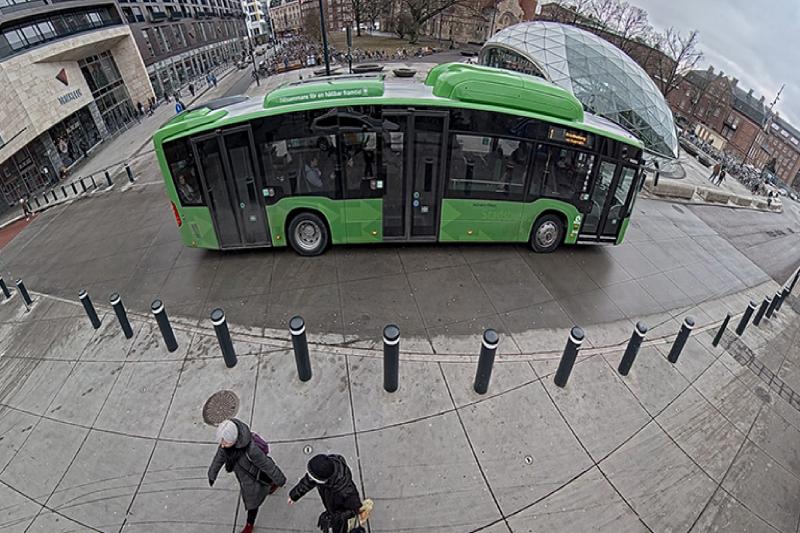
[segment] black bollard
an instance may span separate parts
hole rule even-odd
[[[34,200],[37,209],[41,207],[41,205],[38,197],[35,197]]]
[[[57,194],[55,190],[50,191],[52,192],[53,201],[55,202],[59,201],[58,200]]]
[[[134,177],[132,172],[128,164],[126,163],[125,165],[125,169],[128,179],[130,183],[134,183]]]
[[[384,389],[388,392],[394,392],[398,391],[399,373],[400,330],[396,325],[390,324],[385,327],[383,331],[383,340],[384,346],[383,350],[384,358]]]
[[[108,170],[106,170],[105,173],[105,177],[107,181],[109,187],[111,187],[113,184],[110,174]]]
[[[741,336],[744,332],[757,306],[757,304],[751,300],[747,308],[742,316],[738,325],[735,331],[738,336]]]
[[[488,329],[483,332],[480,354],[473,388],[476,393],[483,394],[487,392],[492,372],[494,360],[499,342],[499,335],[494,329]]]
[[[11,298],[11,294],[3,278],[1,276],[0,279],[0,291],[1,289],[3,294],[7,299]]]
[[[126,310],[119,294],[117,293],[112,293],[109,299],[110,303],[112,306],[117,317],[123,332],[126,338],[129,339],[133,337],[133,331],[127,316]]]
[[[684,321],[676,339],[675,340],[669,353],[668,358],[669,362],[676,363],[685,344],[691,332],[695,325],[694,319],[688,315]]]
[[[71,186],[72,186],[73,192],[76,196],[78,193],[77,188],[75,182],[72,182]]]
[[[576,359],[579,350],[585,336],[583,329],[575,325],[571,330],[570,334],[557,370],[554,379],[554,383],[559,387],[564,387],[567,383]]]
[[[93,174],[90,178],[92,182],[93,188],[96,189],[97,189],[97,184],[93,176]]]
[[[799,278],[800,278],[800,269],[795,275],[793,280],[789,288],[789,293],[793,292],[794,288],[797,283]]]
[[[211,319],[223,356],[225,363],[228,368],[234,367],[237,363],[237,358],[230,335],[224,312],[221,308],[216,308],[211,313]]]
[[[66,190],[64,185],[62,185],[61,188],[64,200],[65,199],[66,199],[68,195],[68,194]]]
[[[28,309],[32,304],[32,300],[26,288],[22,279],[16,279],[16,285],[19,292],[22,297],[25,304]]]
[[[43,198],[45,202],[45,204],[49,204],[49,198],[48,198],[46,193],[47,192],[43,193]]]
[[[290,321],[289,325],[299,379],[304,382],[309,381],[312,377],[312,372],[308,348],[305,324],[303,318],[299,316],[294,316]]]
[[[727,312],[726,318],[725,318],[712,342],[712,346],[717,347],[722,338],[723,334],[727,327],[731,318],[731,314]]]
[[[788,295],[789,294],[788,287],[784,287],[781,293],[779,301],[775,309],[776,312],[780,311],[780,310],[785,299]]]
[[[82,189],[82,193],[86,193],[87,192],[87,188],[84,181],[84,178],[80,178],[80,182]]]
[[[79,298],[94,329],[100,328],[101,322],[99,318],[88,294],[86,290],[82,289],[79,293]]]
[[[771,303],[771,299],[768,295],[762,302],[757,313],[756,313],[755,317],[753,321],[753,325],[759,326],[768,308]]]
[[[178,349],[178,344],[166,312],[165,307],[162,301],[156,298],[151,305],[151,310],[154,315],[160,330],[168,351],[170,352],[174,352]]]
[[[617,371],[622,375],[627,376],[634,362],[648,329],[646,325],[642,322],[637,322],[624,354],[621,360]]]
[[[780,292],[777,292],[775,296],[772,298],[772,302],[771,303],[767,309],[767,311],[765,315],[767,319],[771,318],[774,312],[780,297]]]

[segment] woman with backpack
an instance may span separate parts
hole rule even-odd
[[[268,455],[268,445],[242,421],[233,418],[224,421],[217,426],[216,436],[219,446],[208,471],[208,485],[213,486],[220,469],[224,466],[226,471],[234,473],[240,485],[242,499],[247,512],[247,522],[241,533],[252,533],[256,516],[259,508],[267,497],[287,482],[282,472]]]

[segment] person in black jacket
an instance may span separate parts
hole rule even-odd
[[[286,484],[286,478],[271,458],[255,445],[252,439],[250,428],[243,422],[234,418],[222,422],[217,429],[217,439],[220,444],[208,471],[208,485],[213,486],[220,469],[225,466],[226,471],[234,473],[240,485],[242,499],[247,512],[247,523],[241,533],[252,533],[258,510],[268,495]]]
[[[343,457],[339,455],[320,455],[312,457],[307,466],[307,472],[290,491],[288,503],[293,504],[314,488],[316,487],[325,508],[318,521],[318,527],[325,533],[346,533],[349,519],[357,516],[362,504],[357,488],[352,478],[352,474]]]

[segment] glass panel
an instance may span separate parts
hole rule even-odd
[[[574,200],[577,192],[585,190],[594,159],[594,155],[577,151],[555,147],[550,147],[549,162],[546,172],[543,195],[549,197],[570,200]]]
[[[202,192],[195,165],[193,151],[186,140],[179,140],[164,145],[164,153],[179,197],[180,203],[184,206],[194,206],[205,205]]]
[[[437,186],[440,169],[440,162],[442,138],[443,119],[438,117],[415,116],[414,121],[415,132],[414,153],[414,172],[412,186],[412,215],[411,236],[427,236],[436,234],[436,218],[438,206]]]
[[[625,205],[636,173],[635,169],[628,167],[623,167],[621,177],[618,185],[612,196],[607,218],[603,228],[603,235],[617,235],[621,221],[626,216]]]
[[[453,138],[450,162],[449,197],[474,198],[522,201],[524,194],[525,166],[530,146],[526,143],[514,140],[492,137],[455,134]]]
[[[591,195],[591,211],[585,215],[583,226],[580,232],[590,234],[596,233],[607,199],[609,190],[613,181],[617,164],[605,161],[601,163],[597,174],[595,187]]]
[[[379,198],[382,194],[382,190],[377,187],[376,162],[377,134],[373,132],[360,133],[352,132],[341,133],[343,166],[345,173],[347,198]]]
[[[402,116],[385,117],[387,122],[395,123],[398,127],[389,131],[384,131],[381,138],[382,142],[382,174],[384,182],[383,220],[383,233],[385,237],[405,237],[405,219],[406,191],[404,171],[405,167],[405,156],[404,145],[407,127],[407,118]]]
[[[195,143],[208,195],[208,203],[217,226],[218,238],[221,246],[237,245],[241,243],[237,219],[232,201],[227,188],[221,155],[218,141],[216,137]]]
[[[240,217],[242,224],[244,243],[253,244],[263,243],[267,241],[266,225],[263,216],[263,208],[259,200],[259,188],[253,164],[250,146],[250,138],[247,131],[225,135],[224,140],[228,153],[231,172],[231,181],[236,192]]]

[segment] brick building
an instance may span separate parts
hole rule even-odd
[[[774,163],[774,172],[776,176],[789,185],[800,189],[800,179],[798,175],[800,171],[800,132],[777,114],[772,116],[765,130],[759,132],[749,155],[753,165],[759,168],[763,168]]]
[[[301,12],[300,0],[272,0],[269,5],[269,14],[276,36],[284,37],[290,34],[296,34],[301,31],[303,22]]]

